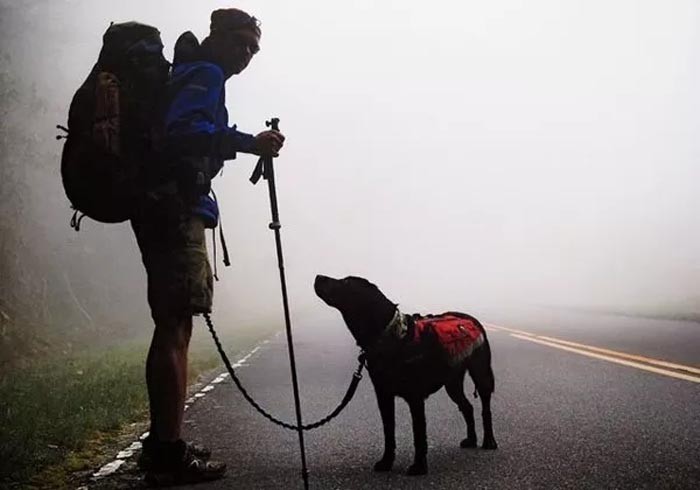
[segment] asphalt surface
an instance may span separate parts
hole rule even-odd
[[[370,471],[383,449],[381,422],[369,377],[364,378],[350,406],[330,424],[305,435],[311,489],[404,489],[651,488],[700,488],[700,384],[525,340],[499,326],[678,363],[700,368],[700,324],[693,323],[542,310],[527,318],[481,318],[494,326],[489,331],[497,389],[492,400],[494,428],[499,450],[459,449],[459,441],[467,434],[461,415],[442,389],[426,401],[429,448],[429,475],[414,478],[404,475],[414,456],[409,411],[404,401],[397,401],[397,456],[393,472],[380,474]],[[251,408],[228,378],[191,406],[186,415],[186,435],[190,439],[209,444],[216,458],[227,462],[230,468],[225,479],[184,489],[303,489],[297,433],[274,426]],[[333,321],[295,327],[295,344],[305,423],[312,422],[326,415],[342,397],[356,366],[357,348],[339,317]],[[282,419],[293,423],[294,414],[285,335],[280,334],[261,346],[236,372],[256,399]],[[471,396],[472,384],[467,378],[465,389],[477,415],[477,433],[481,442],[480,402]]]

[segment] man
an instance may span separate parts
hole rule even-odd
[[[260,32],[259,21],[239,9],[222,9],[212,12],[209,36],[200,45],[190,32],[183,34],[177,42],[165,113],[164,164],[157,171],[169,177],[149,194],[132,224],[142,255],[148,278],[148,299],[155,327],[146,365],[146,376],[150,405],[151,426],[139,462],[149,483],[160,485],[190,483],[221,478],[227,469],[223,463],[208,461],[210,450],[184,442],[181,433],[187,386],[187,355],[194,315],[211,312],[213,290],[212,271],[208,260],[204,234],[206,228],[214,228],[218,220],[218,205],[208,196],[210,179],[223,167],[223,161],[235,158],[237,152],[266,156],[277,156],[285,137],[277,131],[265,131],[255,136],[237,131],[235,125],[229,128],[225,100],[224,81],[244,70],[259,49]]]

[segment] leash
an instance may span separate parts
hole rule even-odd
[[[287,341],[296,412],[296,425],[287,423],[275,417],[265,410],[254,400],[243,386],[236,374],[222,346],[214,327],[210,314],[206,313],[203,315],[218,351],[232,379],[246,400],[262,415],[275,424],[284,428],[298,432],[302,467],[302,475],[305,490],[309,488],[309,473],[307,468],[303,433],[323,426],[339,415],[352,399],[362,377],[362,372],[366,362],[366,355],[363,350],[358,357],[358,366],[354,373],[349,386],[339,405],[328,415],[316,422],[304,425],[302,422],[300,400],[295,360],[287,291],[280,232],[281,225],[279,219],[279,215],[274,176],[273,157],[261,157],[258,162],[250,179],[254,186],[261,177],[268,181],[268,185],[272,218],[269,228],[275,232],[276,245],[283,301]],[[279,118],[273,118],[265,124],[278,132]]]
[[[246,400],[262,415],[273,423],[286,429],[298,431],[299,426],[287,423],[275,417],[268,412],[257,403],[243,386],[222,346],[215,330],[209,314],[204,314],[205,321],[217,347],[219,353],[232,379]],[[326,424],[339,415],[352,399],[362,377],[362,371],[365,366],[365,353],[362,351],[358,357],[358,366],[355,372],[353,373],[351,382],[345,394],[340,403],[330,414],[316,422],[300,426],[302,431],[309,431],[320,427]]]

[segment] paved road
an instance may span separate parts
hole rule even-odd
[[[397,457],[394,471],[384,475],[369,470],[382,451],[381,425],[369,379],[365,378],[348,408],[330,425],[307,434],[307,459],[311,474],[311,489],[387,489],[460,488],[509,489],[542,488],[700,488],[700,371],[691,371],[700,368],[700,325],[695,323],[638,319],[540,310],[530,319],[487,317],[496,379],[496,392],[492,402],[497,452],[458,448],[465,431],[460,414],[442,390],[430,398],[426,405],[428,423],[430,475],[419,477],[404,476],[413,454],[409,412],[404,402],[397,402]],[[191,488],[202,489],[301,488],[297,434],[272,425],[251,409],[228,378],[191,406],[186,415],[187,433],[191,439],[208,442],[218,457],[229,463],[229,474],[224,480]],[[295,337],[305,421],[320,419],[341,397],[356,365],[357,349],[339,319],[296,329]],[[292,399],[284,334],[265,343],[237,371],[256,398],[285,420],[293,421]],[[643,356],[632,360],[612,353],[585,349],[580,344]],[[690,366],[691,370],[654,364],[655,358]],[[481,423],[477,417],[477,432],[481,438]],[[473,391],[467,380],[466,392]]]

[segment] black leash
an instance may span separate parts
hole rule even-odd
[[[275,232],[276,245],[282,292],[287,339],[294,396],[297,423],[294,425],[281,421],[262,408],[248,393],[237,376],[225,352],[215,331],[210,315],[205,312],[204,317],[219,353],[226,367],[234,382],[244,397],[259,413],[272,422],[281,427],[298,432],[300,448],[304,488],[308,490],[309,486],[309,474],[306,464],[306,459],[303,432],[315,429],[324,425],[340,414],[353,397],[362,377],[362,371],[365,366],[366,357],[363,351],[358,357],[358,365],[350,384],[340,404],[327,416],[314,423],[306,425],[302,424],[300,401],[291,327],[288,299],[281,243],[279,214],[275,187],[273,161],[273,157],[261,157],[258,162],[250,179],[253,184],[257,183],[262,176],[268,182],[272,219],[269,228]],[[274,118],[266,122],[266,126],[278,131],[279,118]]]
[[[273,416],[258,404],[251,396],[243,386],[236,374],[225,352],[215,331],[209,314],[204,314],[205,320],[224,363],[234,382],[244,397],[259,413],[272,422],[277,425],[290,430],[299,430],[299,426],[287,423]],[[354,373],[350,384],[341,402],[330,414],[316,422],[301,426],[302,430],[307,431],[318,428],[326,424],[339,415],[351,400],[354,395],[362,377],[362,371],[365,365],[365,355],[363,351],[358,357],[358,367]]]

